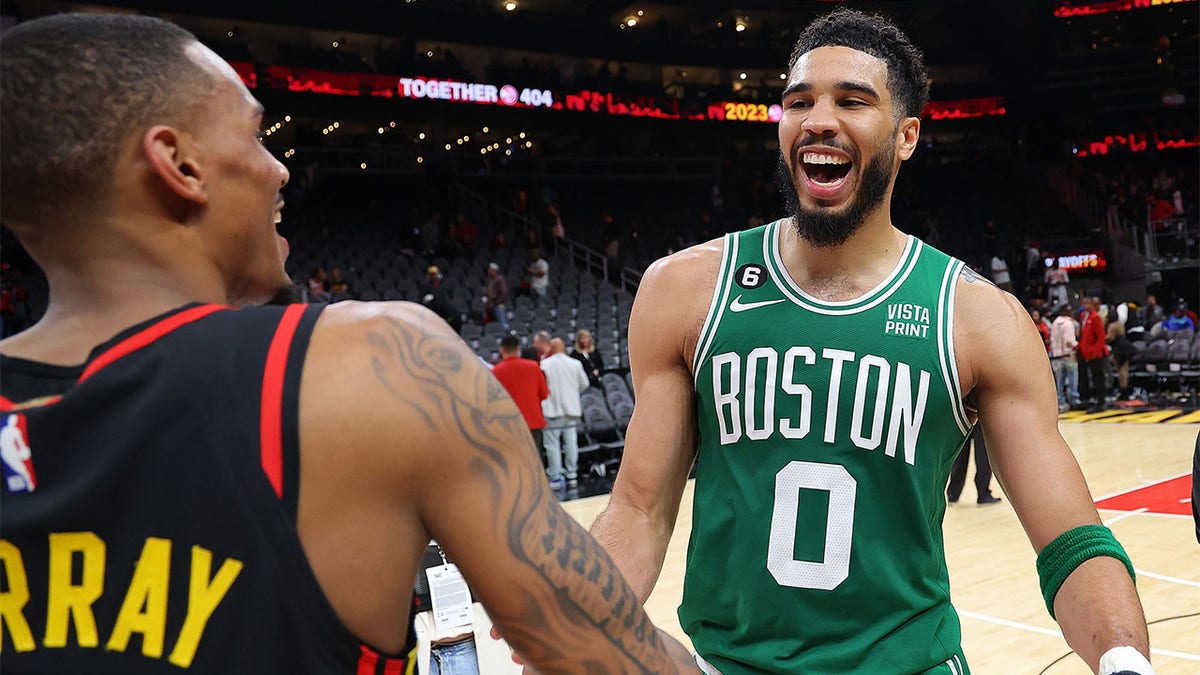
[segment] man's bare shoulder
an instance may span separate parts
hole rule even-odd
[[[711,279],[714,284],[724,251],[724,237],[691,246],[660,258],[650,265],[643,276],[643,284],[671,287],[690,287],[693,292],[698,282],[705,279]]]
[[[954,312],[954,344],[964,391],[968,391],[989,372],[998,369],[1021,369],[1035,366],[1035,356],[1046,353],[1030,316],[1016,296],[999,288],[995,284],[965,267],[958,279]]]

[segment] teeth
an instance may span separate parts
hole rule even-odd
[[[834,164],[838,165],[849,164],[849,160],[843,157],[812,152],[805,152],[802,157],[803,162],[810,164]]]
[[[282,219],[282,215],[280,211],[275,212],[273,223],[277,224],[281,223]]]

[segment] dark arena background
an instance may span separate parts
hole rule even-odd
[[[0,21],[5,29],[41,15],[77,10],[152,14],[179,23],[229,62],[266,109],[261,140],[291,172],[280,231],[290,242],[289,272],[303,301],[411,301],[431,305],[487,363],[497,362],[499,338],[513,333],[527,346],[543,330],[573,346],[581,329],[591,332],[603,360],[602,373],[584,395],[579,485],[558,494],[565,501],[604,500],[620,467],[625,429],[634,405],[626,337],[629,315],[643,271],[664,254],[785,216],[776,131],[789,54],[801,25],[839,5],[887,14],[924,50],[932,83],[918,150],[899,172],[891,216],[896,226],[967,262],[987,278],[1006,266],[1013,295],[1051,320],[1064,299],[1077,312],[1083,297],[1099,297],[1103,312],[1152,316],[1151,301],[1170,315],[1179,306],[1195,320],[1200,294],[1200,4],[1194,0],[818,1],[437,0],[80,2],[2,0]],[[1148,511],[1135,489],[1175,484],[1190,459],[1200,415],[1200,337],[1147,322],[1143,339],[1132,343],[1128,387],[1121,388],[1111,366],[1103,409],[1066,405],[1059,419],[1101,501],[1102,517]],[[1006,592],[965,586],[965,643],[978,673],[1055,671],[1061,639],[1038,646],[1030,662],[1005,661],[1055,630],[1036,599],[1004,620],[982,620]],[[1025,594],[1033,558],[1010,509],[979,516],[953,511],[946,516],[952,573],[969,564],[1011,566]],[[25,329],[44,313],[48,290],[36,265],[4,228],[0,304],[4,337]],[[1161,611],[1151,590],[1147,619],[1169,621],[1200,605],[1194,547],[1161,566],[1191,600],[1163,589]],[[1167,646],[1161,673],[1198,672],[1194,622]],[[511,292],[504,322],[488,314],[483,300],[489,264],[497,265]],[[968,527],[1011,534],[1012,551],[965,553]],[[1157,469],[1128,470],[1129,452],[1163,450],[1164,443],[1175,450]],[[545,298],[531,291],[528,267],[537,251],[550,263]],[[648,610],[666,628],[673,619],[676,587],[660,582],[666,597]],[[1045,273],[1056,266],[1070,273],[1066,297],[1050,292]],[[1092,469],[1107,451],[1092,426],[1104,424],[1115,468]],[[1145,535],[1152,549],[1172,549],[1154,529]],[[588,524],[602,502],[580,517]],[[440,278],[431,291],[429,268]]]

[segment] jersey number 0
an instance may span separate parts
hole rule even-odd
[[[841,465],[796,461],[792,461],[780,470],[775,476],[775,494],[766,567],[778,584],[783,586],[824,590],[833,590],[848,577],[852,540],[857,482]],[[828,491],[829,497],[823,561],[818,562],[795,560],[795,550],[801,489]]]

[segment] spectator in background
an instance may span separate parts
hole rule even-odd
[[[1143,341],[1145,336],[1145,313],[1142,307],[1133,301],[1121,303],[1116,307],[1117,319],[1123,323],[1126,337],[1130,342]]]
[[[1077,338],[1078,328],[1069,305],[1065,304],[1057,307],[1057,316],[1051,325],[1050,340],[1050,355],[1052,370],[1055,378],[1058,401],[1059,413],[1065,412],[1073,406],[1078,406],[1080,402],[1078,391],[1078,365],[1076,361]]]
[[[532,342],[536,352],[536,357],[539,362],[551,355],[551,344],[552,336],[548,330],[540,330],[532,337]]]
[[[543,257],[539,248],[532,248],[529,255],[531,261],[527,267],[528,284],[534,299],[539,306],[544,303],[549,288],[549,264]]]
[[[549,396],[549,392],[546,379],[538,364],[519,356],[520,339],[513,335],[506,335],[501,338],[499,345],[501,361],[492,368],[492,372],[516,404],[531,432],[539,453],[544,452],[543,433],[546,423],[542,410],[541,402]]]
[[[975,465],[974,483],[977,489],[977,504],[981,506],[999,503],[1002,499],[991,494],[990,486],[992,471],[987,453],[982,424],[977,423],[974,429],[953,463],[947,486],[947,500],[949,504],[956,504],[964,486],[971,453],[970,445],[974,447]]]
[[[443,276],[436,265],[430,265],[427,269],[426,277],[418,285],[418,291],[421,304],[428,308],[448,323],[456,333],[460,332],[462,327],[462,317],[460,313],[447,296],[442,284]]]
[[[0,281],[0,336],[8,337],[24,330],[30,325],[31,316],[28,292],[23,281],[23,276],[19,271],[4,262],[2,270],[3,277]]]
[[[600,386],[599,376],[605,368],[601,352],[597,349],[590,331],[586,329],[580,329],[576,335],[573,349],[569,355],[578,360],[581,364],[592,385]]]
[[[1050,350],[1050,324],[1043,318],[1039,309],[1033,306],[1030,310],[1030,316],[1041,337],[1048,354]]]
[[[590,383],[580,363],[566,354],[565,345],[561,338],[553,338],[550,342],[551,354],[541,361],[540,366],[545,376],[550,394],[541,404],[546,421],[544,440],[547,462],[547,472],[551,487],[557,489],[577,487],[578,449],[577,425],[582,415],[581,393],[588,388]]]
[[[460,212],[450,230],[450,242],[456,254],[462,256],[473,257],[478,237],[478,229],[465,213]]]
[[[1165,318],[1164,310],[1157,302],[1156,295],[1147,295],[1145,308],[1145,326],[1147,330],[1152,329]]]
[[[329,285],[324,268],[318,266],[313,269],[307,282],[308,296],[309,302],[317,303],[330,301]]]
[[[1194,319],[1188,315],[1188,307],[1186,301],[1180,300],[1176,303],[1174,312],[1164,320],[1162,328],[1165,333],[1183,330],[1189,330],[1194,332],[1196,327]]]
[[[1129,369],[1130,359],[1134,351],[1131,343],[1127,336],[1125,322],[1120,319],[1118,311],[1109,313],[1106,337],[1106,342],[1111,353],[1118,382],[1119,399],[1127,401],[1132,391],[1128,388],[1129,381]]]
[[[1100,301],[1095,296],[1084,299],[1084,314],[1078,348],[1078,353],[1081,360],[1080,373],[1080,385],[1081,395],[1092,402],[1089,413],[1105,411],[1105,362],[1110,352],[1106,342],[1106,333],[1099,313]]]
[[[1047,301],[1053,307],[1064,306],[1069,302],[1068,295],[1068,286],[1070,279],[1067,270],[1062,269],[1060,260],[1056,255],[1051,267],[1047,269],[1044,276],[1047,289]]]
[[[342,268],[336,267],[330,271],[328,282],[328,287],[331,302],[354,299],[354,294],[348,281],[344,278]]]
[[[1013,286],[1007,263],[1002,256],[997,253],[992,256],[990,263],[991,273],[991,277],[997,286],[1006,291],[1012,292]]]
[[[500,324],[503,330],[507,331],[509,327],[506,311],[506,303],[508,299],[508,286],[498,264],[494,262],[489,262],[487,270],[487,277],[484,300],[485,304],[485,323],[494,321]]]

